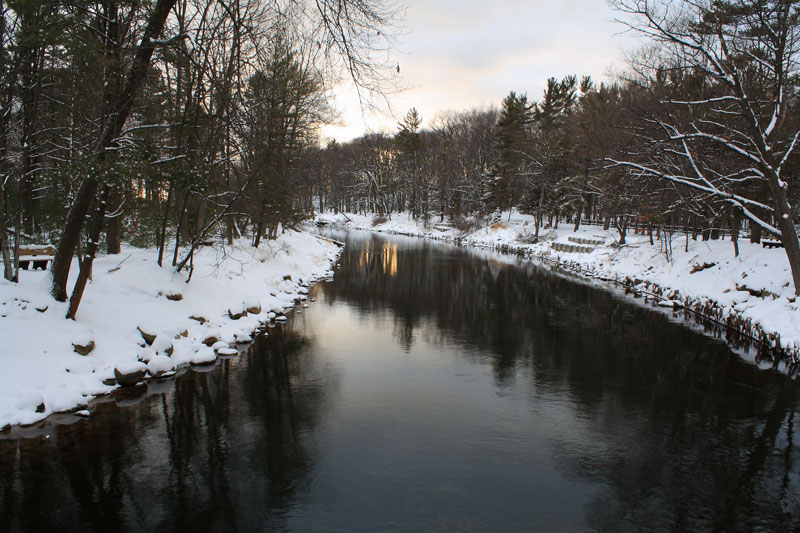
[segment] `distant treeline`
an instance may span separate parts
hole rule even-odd
[[[26,239],[59,244],[53,267],[53,295],[65,301],[69,266],[76,252],[82,261],[73,314],[99,244],[118,253],[121,240],[158,247],[158,262],[190,269],[193,252],[214,236],[228,239],[247,234],[255,244],[323,209],[370,212],[382,217],[403,210],[422,220],[447,219],[467,227],[482,216],[490,220],[511,209],[534,215],[536,235],[544,225],[592,220],[617,229],[622,242],[633,224],[655,233],[681,229],[704,239],[730,234],[736,252],[741,228],[756,242],[766,234],[781,241],[791,265],[796,289],[800,287],[800,248],[797,236],[798,113],[800,1],[712,0],[697,2],[622,0],[612,2],[632,30],[648,36],[650,45],[631,56],[628,72],[608,84],[574,76],[550,79],[538,100],[512,91],[497,108],[451,112],[435,117],[428,129],[414,108],[404,116],[395,135],[370,134],[346,143],[319,144],[318,128],[334,119],[325,94],[345,74],[366,93],[385,89],[387,66],[375,60],[388,45],[397,14],[386,0],[263,1],[179,0],[0,0],[0,167],[2,192],[0,231],[5,278],[16,279],[14,244]]]
[[[651,44],[631,57],[629,71],[612,83],[597,84],[587,77],[550,78],[539,100],[511,91],[499,108],[450,113],[435,117],[431,128],[420,130],[421,116],[412,108],[399,124],[395,136],[374,134],[341,145],[331,142],[323,152],[315,190],[318,207],[389,215],[395,211],[408,211],[420,219],[450,220],[468,225],[466,215],[493,216],[512,208],[535,216],[537,238],[540,227],[568,220],[578,224],[587,218],[618,230],[622,244],[630,227],[636,225],[652,233],[683,230],[704,240],[730,234],[737,256],[739,231],[746,228],[755,243],[765,236],[782,241],[791,265],[795,287],[800,289],[800,250],[798,243],[797,143],[800,132],[799,71],[800,1],[766,1],[660,2],[628,0],[613,3],[632,30],[648,36]]]

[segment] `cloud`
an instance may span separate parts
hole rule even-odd
[[[539,99],[549,76],[562,77],[567,74],[590,75],[597,80],[603,79],[610,66],[620,63],[620,47],[631,41],[617,35],[622,29],[613,22],[614,13],[604,0],[571,0],[566,2],[509,0],[490,3],[465,0],[440,0],[414,3],[407,10],[409,33],[403,37],[393,57],[400,66],[402,80],[413,89],[391,97],[393,117],[370,113],[364,118],[343,90],[338,99],[348,101],[343,117],[348,123],[347,129],[328,128],[325,133],[344,139],[361,133],[366,129],[378,130],[382,128],[391,130],[405,111],[412,106],[420,110],[427,123],[438,113],[445,110],[497,105],[509,91],[526,92],[531,99]]]

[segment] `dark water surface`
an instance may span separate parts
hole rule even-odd
[[[741,361],[722,343],[597,288],[563,278],[537,266],[509,262],[449,246],[362,234],[350,236],[334,281],[321,283],[310,294],[316,299],[237,358],[222,361],[208,373],[189,369],[175,381],[152,384],[94,405],[92,418],[67,425],[49,426],[34,438],[0,440],[0,530],[385,531],[700,531],[795,531],[800,525],[798,386],[791,380]]]

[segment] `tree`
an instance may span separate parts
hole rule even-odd
[[[406,183],[410,184],[409,199],[409,206],[413,217],[417,218],[421,215],[427,217],[427,189],[420,174],[420,168],[422,153],[425,147],[420,129],[423,120],[415,108],[411,108],[398,125],[398,131],[395,137],[395,143],[401,155],[401,170],[407,177]]]
[[[611,161],[642,175],[665,180],[709,196],[738,210],[754,225],[780,237],[789,261],[796,293],[800,295],[800,247],[794,221],[798,206],[790,203],[794,181],[790,169],[794,163],[800,130],[792,119],[792,107],[797,100],[798,58],[800,51],[800,2],[792,0],[717,0],[677,4],[665,1],[639,0],[618,0],[613,3],[619,11],[633,18],[628,26],[653,40],[663,52],[662,64],[671,71],[698,78],[702,90],[693,99],[663,99],[664,112],[648,119],[661,135],[652,139],[654,155],[646,159],[620,158]],[[724,158],[704,156],[712,146],[725,154]],[[751,193],[756,190],[766,191],[768,197],[764,201]]]
[[[507,209],[511,210],[515,204],[517,191],[519,190],[523,176],[527,174],[529,130],[533,117],[532,113],[533,105],[529,103],[525,94],[518,95],[512,90],[509,95],[503,100],[494,134],[496,159],[489,171],[491,178],[487,199],[487,208],[503,210]]]
[[[108,96],[104,105],[103,130],[97,144],[97,160],[102,163],[106,157],[106,151],[115,144],[132,109],[145,79],[152,55],[157,45],[157,38],[162,30],[168,15],[177,0],[158,0],[149,15],[138,46],[126,75],[122,90],[116,96]],[[52,293],[55,299],[61,301],[66,300],[66,288],[72,257],[92,201],[99,184],[97,177],[89,175],[81,184],[69,212],[52,266]],[[97,247],[104,216],[109,186],[103,183],[103,191],[98,208],[93,215],[97,223],[92,224],[93,229],[100,228],[90,234],[87,253],[81,261],[81,269],[71,300],[68,316],[74,317],[86,284]]]

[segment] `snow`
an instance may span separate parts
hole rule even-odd
[[[173,344],[172,339],[168,337],[168,335],[162,333],[157,335],[151,346],[154,351],[159,354],[165,354],[173,348]]]
[[[458,243],[471,246],[518,253],[552,264],[558,264],[587,277],[637,285],[652,292],[656,286],[661,293],[664,306],[685,305],[699,302],[715,304],[721,311],[721,317],[736,316],[762,329],[767,335],[778,335],[781,347],[797,354],[800,349],[800,304],[795,296],[790,267],[783,248],[766,249],[743,238],[739,239],[740,257],[734,257],[734,248],[729,239],[706,241],[688,239],[688,251],[685,235],[676,233],[671,240],[672,258],[668,261],[662,241],[656,240],[652,246],[647,235],[628,232],[625,245],[618,246],[619,234],[615,229],[605,230],[600,226],[583,224],[576,233],[573,224],[561,223],[558,228],[540,228],[539,243],[530,244],[535,227],[533,217],[514,212],[510,220],[507,212],[502,214],[502,222],[464,233],[435,217],[427,226],[414,220],[407,214],[392,214],[391,219],[374,226],[372,215],[322,213],[317,216],[317,223],[346,228],[406,235]],[[590,253],[559,252],[554,249],[553,243],[584,245],[570,241],[570,237],[603,240],[603,245],[589,245]],[[692,272],[697,267],[705,264],[714,266]]]
[[[151,360],[157,356],[156,351],[151,347],[146,347],[138,351],[137,355],[137,359],[145,363],[149,363]]]
[[[165,355],[155,355],[147,364],[147,371],[152,376],[158,376],[175,369],[175,363],[170,358]]]
[[[145,370],[146,370],[146,365],[138,361],[122,360],[115,365],[115,368],[122,374],[131,374]]]
[[[203,365],[210,364],[216,361],[216,354],[212,349],[208,348],[201,348],[191,356],[190,360],[191,364],[199,365]]]
[[[201,342],[213,334],[229,345],[248,339],[261,323],[269,321],[271,310],[282,312],[291,307],[310,282],[329,277],[340,250],[334,243],[305,232],[287,231],[279,238],[255,249],[245,239],[223,248],[205,247],[196,253],[192,281],[186,284],[187,272],[176,273],[173,268],[156,266],[156,251],[124,246],[120,255],[98,257],[94,262],[92,279],[87,287],[75,321],[65,319],[68,304],[54,301],[49,293],[50,271],[22,271],[19,285],[0,279],[0,326],[4,347],[0,354],[0,428],[16,424],[33,424],[58,411],[66,411],[86,405],[92,398],[116,389],[103,382],[114,378],[114,369],[143,369],[148,364],[152,373],[164,367],[214,363],[215,351]],[[228,317],[228,308],[243,307],[243,302],[262,305],[263,312],[234,321]],[[95,348],[87,357],[73,352],[72,342],[94,340]],[[146,347],[138,326],[147,333],[157,335],[152,347]],[[78,269],[76,262],[72,267],[70,282],[74,282]],[[170,294],[180,294],[184,297],[178,301],[165,298]],[[165,351],[171,344],[174,352],[167,358]],[[189,316],[206,318],[204,325]],[[35,412],[43,402],[44,411]]]
[[[91,331],[82,331],[75,334],[72,339],[72,345],[85,346],[89,345],[92,341],[94,336]]]

